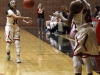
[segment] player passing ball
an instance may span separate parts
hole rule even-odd
[[[9,9],[6,11],[6,17],[7,19],[5,29],[6,44],[6,48],[7,54],[6,52],[7,57],[6,55],[8,61],[9,59],[10,61],[10,48],[12,43],[15,43],[16,49],[17,55],[16,53],[17,57],[17,63],[20,63],[21,62],[20,57],[20,29],[18,25],[18,21],[22,21],[26,23],[27,24],[32,24],[32,18],[28,17],[25,17],[21,16],[21,12],[20,14],[19,10],[16,9],[16,4],[17,4],[16,0],[11,0],[8,5]]]

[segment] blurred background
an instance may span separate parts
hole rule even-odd
[[[34,7],[31,9],[27,9],[23,7],[23,0],[17,0],[17,8],[21,13],[22,16],[27,16],[32,17],[33,21],[33,24],[30,26],[37,26],[37,17],[36,10],[39,3],[43,3],[45,8],[45,20],[48,20],[49,18],[49,16],[48,15],[53,13],[55,11],[61,11],[61,8],[59,8],[63,5],[66,5],[69,9],[69,5],[71,1],[74,1],[72,0],[34,0]],[[8,8],[8,4],[10,0],[0,0],[0,26],[4,27],[6,23],[6,14],[5,13]],[[91,8],[93,15],[95,11],[95,6],[100,6],[100,0],[87,0],[87,3],[88,1],[91,5]],[[25,23],[20,23],[20,27],[27,26],[25,27],[29,26],[24,24]]]

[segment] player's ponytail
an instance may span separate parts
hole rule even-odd
[[[13,8],[10,6],[10,2],[8,5],[8,8],[12,10]],[[6,14],[7,15],[8,14],[7,10],[8,11],[7,9]]]
[[[10,2],[8,5],[9,9],[12,9],[10,10],[14,9],[10,6]]]

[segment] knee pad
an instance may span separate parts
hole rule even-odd
[[[11,50],[10,49],[11,43],[6,43],[6,48],[7,52]]]
[[[20,53],[20,41],[16,40],[15,43],[17,53]]]
[[[73,56],[73,60],[74,70],[75,73],[81,73],[82,71],[82,61],[81,57],[77,56]]]
[[[87,58],[82,58],[85,66],[86,68],[86,72],[88,73],[92,73],[93,69],[92,68],[92,64],[90,58],[91,57],[85,57]]]

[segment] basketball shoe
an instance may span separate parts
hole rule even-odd
[[[17,63],[21,63],[20,56],[20,54],[18,54],[17,57]]]
[[[7,52],[6,56],[7,60],[10,60],[10,52],[11,51]]]

